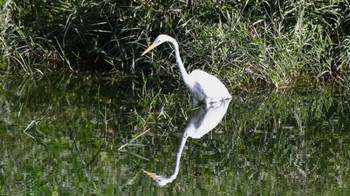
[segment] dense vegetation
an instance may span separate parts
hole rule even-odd
[[[94,70],[98,72],[109,73],[118,77],[142,72],[146,75],[172,74],[178,76],[178,70],[174,66],[174,59],[169,57],[171,47],[166,46],[158,49],[156,54],[141,58],[140,54],[151,41],[160,33],[165,33],[175,37],[181,44],[182,57],[188,69],[201,68],[217,75],[232,88],[247,89],[253,86],[267,86],[279,88],[302,86],[323,86],[327,84],[335,84],[343,87],[348,85],[350,58],[350,2],[346,0],[310,0],[296,1],[292,0],[262,1],[252,0],[236,1],[144,1],[136,0],[132,1],[76,0],[71,1],[65,0],[32,0],[1,0],[1,12],[0,67],[3,73],[44,74],[51,71],[64,69],[75,70]]]

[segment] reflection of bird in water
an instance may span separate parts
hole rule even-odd
[[[142,171],[149,176],[160,186],[164,186],[169,183],[170,183],[177,177],[179,170],[180,160],[182,153],[183,149],[188,138],[189,137],[193,138],[198,139],[202,137],[210,131],[215,128],[222,119],[226,112],[230,101],[224,101],[219,105],[214,107],[206,108],[201,108],[192,112],[190,116],[190,120],[186,128],[179,147],[177,154],[176,162],[174,172],[170,177],[164,177],[144,170]]]
[[[213,102],[218,102],[227,99],[231,99],[231,96],[228,91],[224,84],[216,77],[201,70],[195,70],[189,74],[187,72],[185,69],[179,54],[179,45],[175,39],[167,35],[161,34],[155,39],[154,43],[147,48],[142,54],[141,56],[145,55],[148,52],[159,45],[165,42],[170,42],[174,46],[176,59],[177,64],[180,70],[180,72],[184,82],[194,97],[193,101],[194,105],[198,105],[198,101],[203,101],[207,106]]]

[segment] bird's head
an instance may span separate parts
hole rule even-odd
[[[167,41],[171,41],[169,40],[172,39],[170,36],[163,34],[162,34],[158,36],[154,41],[141,55],[142,56],[149,52],[151,50],[158,46]]]

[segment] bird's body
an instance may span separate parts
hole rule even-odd
[[[190,91],[196,99],[197,100],[202,101],[208,105],[212,103],[227,99],[231,99],[231,95],[229,93],[227,89],[221,81],[216,77],[212,75],[201,70],[198,70],[198,69],[193,71],[189,74],[190,82],[186,83],[186,85],[189,89]]]
[[[165,42],[170,42],[174,47],[176,59],[177,64],[180,70],[180,72],[184,82],[189,89],[191,93],[194,97],[194,104],[196,104],[200,101],[204,102],[208,106],[213,103],[218,102],[222,100],[231,99],[231,96],[224,84],[216,77],[199,69],[192,71],[189,75],[185,69],[179,54],[179,47],[177,41],[173,38],[167,35],[162,34],[157,37],[152,45],[148,47],[142,55],[146,54],[149,51],[159,45]]]

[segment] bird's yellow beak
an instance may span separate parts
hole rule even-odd
[[[155,42],[151,44],[141,55],[142,57],[144,55],[154,48],[158,45],[158,42]]]

